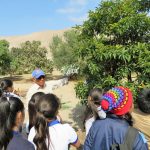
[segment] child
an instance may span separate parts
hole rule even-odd
[[[13,82],[12,81],[8,79],[4,79],[1,83],[1,88],[3,92],[3,95],[7,97],[15,97],[20,98],[18,95],[17,91],[15,89],[14,91]]]
[[[84,150],[100,150],[98,149],[106,150],[110,150],[112,147],[112,145],[118,145],[124,143],[126,133],[127,133],[129,127],[133,125],[132,117],[130,113],[131,110],[133,105],[132,104],[133,100],[132,99],[132,94],[130,90],[126,88],[122,87],[115,87],[110,90],[102,97],[101,104],[102,109],[106,111],[107,113],[107,118],[102,120],[96,120],[93,124],[85,141],[84,146]],[[148,150],[148,147],[143,134],[142,136],[138,131],[136,131],[136,135],[131,149],[138,150]],[[126,145],[127,147],[130,145]],[[130,148],[127,149],[130,150]]]
[[[37,110],[37,105],[41,97],[45,95],[44,94],[43,92],[38,92],[34,94],[33,95],[30,100],[28,104],[28,108],[29,120],[29,124],[27,124],[27,132],[28,134],[30,130],[35,124],[35,122]],[[61,117],[57,115],[57,118],[61,123],[62,121]]]
[[[102,110],[101,109],[101,114],[99,113],[98,108],[100,108],[99,105],[100,107],[100,102],[102,95],[102,90],[98,88],[94,88],[96,89],[92,89],[89,94],[88,99],[88,101],[85,113],[85,117],[84,121],[85,125],[86,135],[88,134],[89,130],[91,127],[94,121],[99,118],[102,119],[104,119],[106,117],[106,113]]]
[[[40,99],[44,94],[43,92],[38,92],[34,94],[33,95],[30,100],[28,104],[28,110],[29,118],[29,122],[28,131],[30,131],[30,130],[35,124],[35,120],[37,111],[36,110],[37,104]]]
[[[26,139],[19,133],[20,126],[22,126],[24,119],[24,106],[21,100],[15,97],[1,97],[0,100],[0,149],[9,150],[34,150],[34,146]]]
[[[38,150],[68,150],[68,145],[71,144],[76,147],[80,147],[80,143],[78,139],[77,135],[73,128],[68,124],[61,124],[56,118],[58,111],[58,110],[60,107],[60,103],[58,98],[53,94],[45,94],[39,101],[38,105],[37,106],[37,115],[35,125],[33,128],[31,128],[28,138],[28,140],[32,142],[37,149]]]

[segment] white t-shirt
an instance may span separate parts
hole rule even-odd
[[[85,121],[85,125],[86,137],[92,125],[95,120],[94,116],[90,118]]]
[[[42,88],[38,85],[34,83],[29,89],[26,96],[27,102],[29,102],[30,98],[31,100],[32,95],[38,92],[42,92],[46,94],[51,93],[52,93],[53,90],[64,85],[68,83],[68,79],[66,78],[62,78],[64,79],[55,80],[47,81],[45,82],[45,86]]]
[[[55,124],[54,124],[50,126],[49,127],[49,131],[50,139],[49,144],[50,142],[49,150],[68,150],[68,146],[70,143],[75,144],[77,142],[78,138],[76,133],[74,129],[68,124],[65,124],[57,123]],[[28,138],[29,141],[34,144],[35,148],[36,148],[36,147],[33,141],[34,138],[36,133],[34,126],[33,128],[31,128]],[[47,142],[48,144],[48,141]]]
[[[46,82],[44,87],[42,88],[37,84],[34,83],[29,89],[27,93],[26,100],[27,98],[27,102],[29,102],[30,98],[31,100],[32,95],[38,92],[42,92],[46,94],[51,93],[52,93],[52,85],[51,84],[47,84],[47,82]]]

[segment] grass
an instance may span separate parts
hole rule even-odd
[[[67,103],[71,103],[69,102],[70,101],[61,103],[61,109],[63,110],[71,108],[71,106]]]

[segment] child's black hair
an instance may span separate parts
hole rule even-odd
[[[36,108],[39,101],[42,96],[44,96],[44,93],[42,92],[38,92],[34,94],[33,94],[28,104],[28,108],[29,120],[29,132],[30,130],[35,124],[36,115],[37,111],[37,108]]]
[[[137,98],[137,103],[139,108],[142,112],[150,114],[150,89],[148,88],[141,90],[138,95]]]
[[[103,94],[103,90],[99,88],[95,88],[93,89],[89,92],[88,101],[85,112],[84,122],[83,122],[84,124],[86,120],[89,119],[94,116],[96,120],[97,119],[99,118],[98,115],[97,111],[96,106],[99,106],[100,105],[100,101]]]
[[[0,88],[0,98],[3,94],[3,91],[1,87]]]
[[[48,142],[48,147],[46,143],[46,139],[47,137],[49,142],[50,140],[50,137],[48,127],[48,120],[52,120],[56,118],[58,111],[58,110],[60,107],[60,102],[58,98],[53,94],[44,94],[46,95],[42,96],[37,105],[37,114],[36,118],[35,125],[36,134],[33,140],[37,148],[37,150],[48,150],[49,148],[49,144]]]
[[[9,91],[7,91],[8,87],[12,87],[13,86],[13,82],[12,81],[8,79],[4,79],[1,83],[0,88],[1,86],[2,91],[7,92]]]
[[[12,129],[15,125],[17,113],[20,112],[24,113],[24,106],[22,102],[19,98],[13,97],[1,97],[0,100],[0,149],[2,149],[6,150],[7,146],[11,139],[12,139],[13,135]]]

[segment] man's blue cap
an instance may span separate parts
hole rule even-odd
[[[45,76],[45,73],[40,69],[35,69],[32,73],[32,77],[37,79],[41,76]]]

